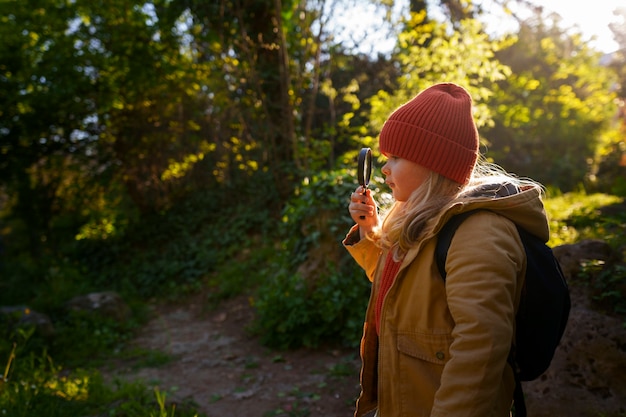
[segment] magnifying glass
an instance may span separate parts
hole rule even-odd
[[[366,195],[366,190],[369,184],[371,176],[372,164],[372,157],[370,148],[362,148],[359,153],[358,158],[358,180],[359,184],[363,187],[363,195]],[[361,220],[365,218],[365,216],[360,216]]]

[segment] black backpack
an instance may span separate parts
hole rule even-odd
[[[509,362],[515,371],[516,387],[514,395],[515,417],[526,417],[526,408],[522,388],[520,381],[530,381],[536,379],[547,370],[566,327],[571,305],[568,286],[559,264],[550,248],[538,238],[518,226],[517,230],[523,243],[527,259],[526,277],[516,318],[516,344],[510,349]],[[439,234],[435,253],[437,266],[445,283],[446,275],[445,266],[448,250],[455,232],[459,225],[477,210],[472,210],[452,217],[444,226]]]

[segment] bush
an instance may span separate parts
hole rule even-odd
[[[301,347],[316,347],[327,342],[352,347],[357,346],[360,339],[364,314],[369,294],[369,285],[361,274],[354,273],[350,276],[344,276],[336,273],[320,279],[313,285],[297,274],[282,273],[274,277],[259,289],[254,305],[257,311],[257,316],[251,330],[259,335],[261,343],[272,348],[286,349]]]
[[[302,183],[284,210],[282,223],[278,233],[280,247],[266,273],[265,283],[260,286],[254,304],[257,314],[252,330],[260,335],[262,344],[276,348],[314,347],[326,342],[332,342],[355,347],[360,339],[364,314],[369,296],[370,285],[365,275],[342,247],[341,241],[352,224],[347,208],[350,193],[356,188],[355,170],[340,169],[335,171],[323,172]]]

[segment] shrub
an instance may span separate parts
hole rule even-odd
[[[351,192],[356,188],[354,170],[340,169],[333,171],[322,172],[302,183],[284,210],[282,223],[278,233],[280,246],[254,301],[257,317],[251,328],[261,336],[262,343],[271,347],[288,348],[303,346],[314,347],[326,342],[334,342],[355,347],[358,343],[370,289],[370,285],[363,272],[341,246],[341,241],[353,222],[348,213],[347,206]]]
[[[254,305],[257,311],[257,317],[251,329],[260,336],[261,343],[272,348],[284,349],[302,347],[316,347],[327,342],[348,346],[357,346],[360,338],[364,314],[369,292],[369,286],[364,278],[355,272],[350,276],[332,274],[320,279],[313,285],[299,275],[283,273],[274,277],[259,289]]]

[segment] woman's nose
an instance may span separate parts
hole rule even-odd
[[[387,165],[387,163],[386,163],[382,166],[381,171],[385,176],[389,175],[390,171]]]

